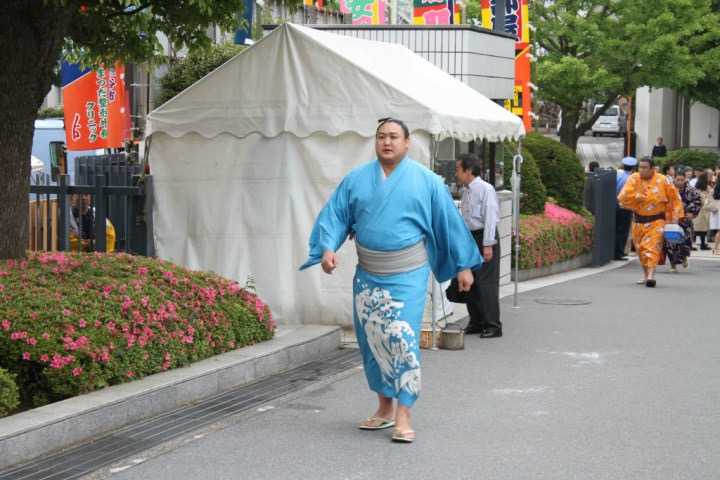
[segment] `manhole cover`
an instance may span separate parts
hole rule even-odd
[[[550,305],[561,305],[570,306],[583,305],[587,305],[593,303],[589,300],[580,299],[562,298],[542,298],[538,299],[534,299],[536,303]]]

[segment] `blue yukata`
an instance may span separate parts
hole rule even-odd
[[[364,369],[370,389],[385,397],[397,399],[400,405],[411,407],[418,397],[421,387],[419,336],[423,315],[430,269],[439,282],[447,281],[465,269],[477,269],[483,261],[473,239],[441,178],[409,157],[405,157],[386,179],[380,163],[376,160],[356,168],[344,178],[318,216],[309,240],[309,258],[301,270],[321,262],[323,253],[328,250],[336,252],[351,232],[359,246],[378,252],[395,252],[423,242],[427,251],[427,259],[422,266],[392,274],[372,274],[358,264],[353,282],[354,310],[354,325],[364,364]]]

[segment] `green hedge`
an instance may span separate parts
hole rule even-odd
[[[19,404],[19,391],[14,379],[15,376],[11,374],[2,368],[0,368],[0,417],[6,416],[15,409],[16,409]]]
[[[668,152],[667,157],[656,157],[655,160],[663,167],[667,165],[672,165],[674,166],[681,165],[694,168],[714,168],[720,164],[720,155],[714,152],[692,149],[680,149]]]
[[[547,194],[545,186],[542,182],[539,169],[534,157],[530,151],[524,146],[522,150],[523,159],[521,185],[521,192],[523,193],[520,210],[522,214],[535,214],[543,212]],[[513,157],[517,150],[517,145],[510,143],[503,144],[504,166],[504,185],[508,190],[512,190],[511,176],[513,169]]]
[[[592,248],[593,224],[591,220],[568,210],[561,209],[549,203],[546,207],[546,213],[535,215],[521,215],[520,222],[520,257],[519,268],[523,270],[545,267],[560,262],[565,261],[590,252]]]
[[[246,48],[240,45],[228,44],[212,45],[209,49],[190,53],[187,57],[171,64],[167,73],[160,81],[161,91],[155,102],[155,106],[159,106],[166,102],[226,62]]]
[[[60,118],[64,118],[64,106],[57,106],[59,107],[44,108],[39,111],[37,118],[39,119]]]
[[[209,273],[190,271],[167,262],[122,254],[68,254],[56,253],[30,253],[27,261],[0,261],[0,366],[15,374],[23,403],[40,405],[181,366],[240,347],[270,339],[275,327],[269,309],[255,294],[241,288],[238,284]]]
[[[531,133],[522,142],[532,154],[539,168],[541,179],[547,191],[547,195],[553,198],[558,204],[575,212],[581,212],[583,208],[583,192],[585,181],[585,175],[584,170],[576,154],[569,148],[557,141],[537,133]]]

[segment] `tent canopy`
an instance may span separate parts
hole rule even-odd
[[[224,133],[243,138],[255,133],[270,139],[287,132],[303,139],[321,131],[335,137],[350,131],[369,138],[374,136],[378,118],[392,116],[404,120],[412,131],[424,131],[440,139],[451,137],[464,141],[483,139],[493,141],[516,139],[525,133],[519,118],[402,45],[371,41],[337,35],[286,23],[246,51],[242,52],[189,88],[149,114],[148,133],[163,132],[176,138],[193,132],[210,139]]]

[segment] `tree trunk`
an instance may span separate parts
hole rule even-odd
[[[579,111],[572,111],[563,109],[563,113],[562,122],[559,134],[561,143],[567,146],[575,152],[577,148],[577,144],[580,137],[584,132],[582,132],[576,127],[579,119]]]
[[[0,178],[0,259],[13,259],[25,257],[28,241],[28,210],[30,163],[35,119],[45,97],[50,89],[54,69],[59,61],[63,39],[73,14],[73,7],[59,8],[46,7],[43,0],[12,0],[3,4],[3,13],[0,18],[0,117],[0,164],[2,171]]]

